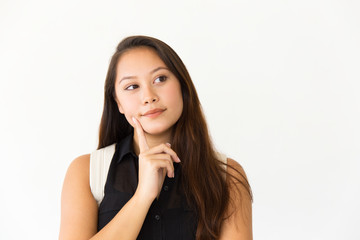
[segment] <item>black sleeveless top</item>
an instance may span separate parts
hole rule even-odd
[[[180,164],[174,162],[175,174],[175,178],[170,178],[166,177],[158,199],[155,199],[150,208],[145,219],[142,227],[137,239],[140,240],[188,240],[195,239],[195,235],[197,226],[197,218],[194,210],[189,207],[183,193],[180,188],[181,168]],[[134,194],[136,190],[138,182],[138,158],[133,150],[133,135],[131,134],[116,145],[115,153],[111,162],[105,187],[105,194],[98,211],[98,230],[101,230],[121,209]]]

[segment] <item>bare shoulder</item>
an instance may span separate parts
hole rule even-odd
[[[79,173],[81,177],[87,177],[82,175],[86,175],[89,176],[90,158],[90,154],[84,154],[86,155],[82,155],[74,159],[69,166],[67,172],[67,176],[70,175],[75,175],[79,176]]]
[[[85,188],[90,187],[89,179],[90,169],[90,154],[85,154],[74,159],[70,164],[67,170],[64,181],[63,190],[70,190],[74,189],[75,186],[80,186],[78,187]]]
[[[230,166],[231,167],[227,168],[228,173],[232,174],[233,175],[238,176],[239,174],[239,173],[245,177],[246,177],[246,176],[245,172],[243,168],[238,162],[233,159],[229,158],[227,158],[227,162],[228,166]]]
[[[80,239],[83,237],[89,238],[96,233],[97,221],[97,204],[91,192],[89,180],[90,154],[86,154],[78,157],[72,161],[68,168],[64,181],[63,186],[61,200],[61,222],[59,239]]]
[[[241,165],[236,161],[234,159],[228,158],[227,161],[228,166],[227,169],[227,173],[231,177],[227,178],[228,182],[230,188],[240,188],[239,190],[247,192],[250,198],[252,198],[251,190],[249,182],[246,174],[245,171]],[[241,187],[239,186],[242,185]]]
[[[85,194],[90,191],[91,193],[90,186],[89,176],[90,168],[90,154],[86,154],[78,157],[72,161],[67,170],[64,181],[63,188],[62,197],[65,198],[69,195],[72,195],[76,193],[80,193]]]
[[[227,171],[228,175],[227,180],[230,196],[230,200],[229,204],[227,208],[227,216],[229,217],[224,220],[221,233],[220,240],[238,239],[239,240],[252,240],[252,196],[250,186],[245,172],[242,166],[236,161],[228,157],[227,162]]]

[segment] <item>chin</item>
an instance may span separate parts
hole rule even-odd
[[[153,135],[158,135],[167,134],[171,129],[170,127],[166,126],[153,126],[145,128],[144,127],[144,131],[148,134]]]

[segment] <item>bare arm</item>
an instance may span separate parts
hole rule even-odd
[[[251,199],[248,193],[244,187],[239,183],[235,183],[231,181],[228,176],[227,181],[229,187],[230,195],[230,203],[228,207],[227,214],[232,214],[229,218],[224,221],[221,232],[220,240],[253,240],[252,231],[252,204]],[[235,161],[231,159],[228,159],[228,164],[236,169],[245,176],[246,176],[244,171],[242,167]],[[235,176],[241,179],[241,177],[238,172],[237,172],[230,167],[228,167],[227,170],[230,174]]]

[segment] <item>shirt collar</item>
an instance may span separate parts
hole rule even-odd
[[[130,154],[135,158],[137,158],[137,156],[134,151],[133,148],[133,133],[130,134],[119,142],[118,144],[119,152],[117,163],[120,163],[124,158],[126,156],[129,154]]]

